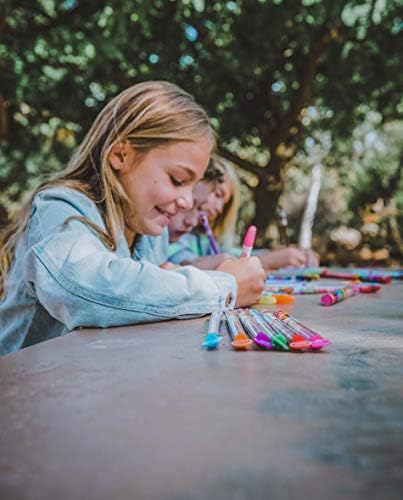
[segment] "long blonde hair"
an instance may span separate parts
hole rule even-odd
[[[118,232],[124,227],[124,209],[130,202],[108,160],[109,153],[115,145],[128,140],[140,154],[146,154],[149,150],[165,144],[184,141],[192,141],[207,137],[213,147],[215,143],[215,135],[206,112],[196,103],[191,95],[175,85],[164,81],[150,81],[137,84],[120,93],[101,111],[65,169],[52,179],[39,186],[33,193],[9,226],[5,229],[0,238],[0,297],[4,294],[6,278],[14,258],[16,245],[28,226],[32,203],[37,193],[50,187],[67,187],[80,191],[93,200],[103,213],[106,231],[82,217],[72,217],[83,221],[93,229],[110,249],[116,248]]]
[[[238,217],[238,213],[240,205],[240,183],[235,169],[229,161],[224,158],[214,154],[213,159],[214,163],[224,171],[224,183],[225,181],[225,177],[228,177],[231,185],[232,192],[231,197],[225,205],[221,214],[219,214],[212,224],[212,228],[215,236],[224,249],[232,247],[235,243],[236,227]]]

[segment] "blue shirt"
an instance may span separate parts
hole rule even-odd
[[[169,244],[168,253],[168,260],[173,263],[178,264],[185,262],[190,263],[201,257],[214,255],[207,235],[198,233],[189,233],[182,236],[177,242]],[[236,257],[240,256],[242,249],[234,247],[229,249],[219,249],[220,252],[227,252]]]
[[[203,256],[215,255],[214,254],[207,236],[199,233],[187,233],[180,238],[174,243],[169,244],[168,251],[168,260],[173,263],[179,265],[183,262],[191,262]]]
[[[49,339],[62,335],[75,328],[82,327],[107,327],[203,315],[225,305],[233,306],[236,295],[236,282],[234,277],[226,273],[201,271],[191,266],[186,266],[175,271],[162,270],[158,266],[167,260],[168,235],[166,229],[159,237],[141,236],[132,254],[122,231],[115,251],[108,249],[93,230],[80,221],[73,220],[64,225],[65,220],[71,216],[83,216],[105,230],[103,218],[94,202],[78,191],[67,188],[49,188],[37,194],[33,202],[30,220],[27,229],[17,245],[14,259],[6,283],[5,295],[0,303],[0,355]]]

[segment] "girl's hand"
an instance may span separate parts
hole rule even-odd
[[[266,274],[261,264],[260,260],[256,257],[234,260],[227,260],[218,266],[216,270],[232,274],[236,278],[238,289],[235,307],[246,307],[257,303],[259,300],[264,287],[265,278]]]
[[[264,250],[258,255],[265,269],[276,269],[284,267],[314,267],[318,266],[318,259],[312,250],[306,250],[294,247],[287,247],[287,248],[276,250]]]
[[[221,253],[217,255],[205,256],[201,257],[189,263],[189,264],[204,270],[215,270],[221,264],[226,260],[234,259],[234,257],[227,253]]]
[[[308,267],[318,267],[319,265],[319,256],[311,249],[306,249],[305,248],[304,253],[305,251],[306,261],[305,265]]]
[[[179,268],[181,266],[168,262],[162,263],[159,267],[165,270],[175,270]]]

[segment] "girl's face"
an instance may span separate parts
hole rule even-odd
[[[183,235],[190,232],[198,225],[200,221],[199,217],[200,217],[201,206],[206,202],[213,188],[214,184],[201,180],[195,186],[193,192],[193,205],[191,209],[187,211],[183,211],[172,217],[169,223],[169,239],[170,243],[175,242]]]
[[[215,219],[218,215],[222,213],[225,205],[229,202],[232,196],[233,192],[233,188],[231,180],[227,173],[224,176],[223,182],[217,185],[216,189],[212,192],[208,198],[206,203],[201,206],[202,211],[204,211],[209,219]]]
[[[115,146],[109,156],[111,167],[118,171],[118,176],[121,184],[134,206],[127,208],[126,219],[127,229],[135,234],[154,235],[160,235],[163,229],[178,212],[192,208],[193,204],[193,197],[192,193],[194,185],[202,178],[207,167],[211,151],[211,144],[206,138],[192,142],[180,142],[154,148],[143,156],[137,154],[134,148],[127,142]]]

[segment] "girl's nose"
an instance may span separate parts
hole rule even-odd
[[[189,192],[183,192],[181,196],[177,198],[177,203],[178,207],[182,210],[189,210],[192,208],[193,204],[193,197],[192,190],[187,191]]]
[[[190,231],[198,225],[198,222],[199,214],[198,210],[194,207],[194,208],[187,212],[186,215],[185,220],[185,224],[188,230]]]
[[[221,214],[223,212],[224,206],[224,200],[222,199],[217,199],[214,207],[215,211],[219,214]]]

